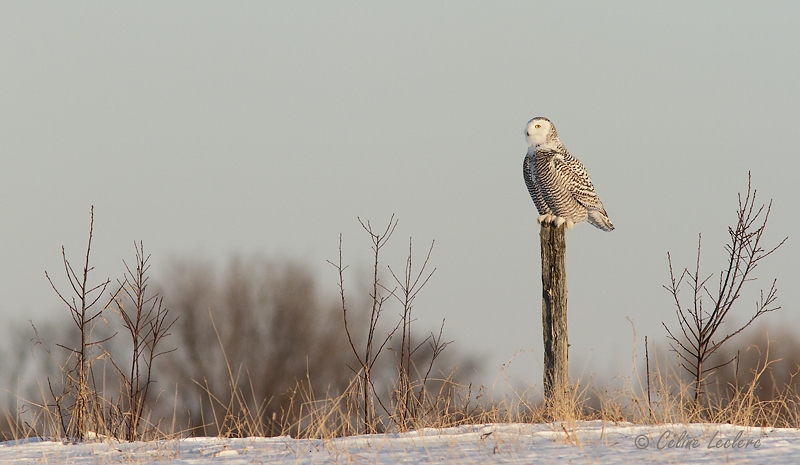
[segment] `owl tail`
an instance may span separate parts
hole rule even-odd
[[[589,210],[587,219],[589,223],[598,228],[604,231],[611,231],[615,229],[614,226],[608,217],[606,212],[603,210]]]

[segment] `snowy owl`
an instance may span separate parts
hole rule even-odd
[[[548,118],[536,117],[528,122],[525,134],[529,147],[523,164],[523,174],[529,192],[540,214],[538,219],[539,223],[548,222],[560,226],[565,223],[570,229],[576,224],[587,220],[596,227],[605,231],[612,231],[614,227],[593,187],[591,180],[582,163],[568,152],[561,142],[554,126]]]

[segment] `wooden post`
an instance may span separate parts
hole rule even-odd
[[[556,227],[550,224],[542,223],[540,233],[542,276],[542,305],[544,356],[544,388],[545,402],[552,404],[565,400],[568,389],[568,349],[567,326],[567,292],[565,259],[566,255],[565,232],[565,226]]]

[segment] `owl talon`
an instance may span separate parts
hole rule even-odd
[[[557,218],[555,215],[549,214],[543,214],[538,217],[537,221],[541,224],[550,224],[554,222]]]

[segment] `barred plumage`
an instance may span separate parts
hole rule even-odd
[[[569,229],[575,224],[588,220],[594,226],[605,231],[612,231],[614,227],[594,189],[592,182],[582,163],[576,158],[570,155],[561,142],[554,126],[548,118],[538,117],[528,121],[526,136],[529,146],[523,165],[523,175],[530,194],[540,214],[538,222],[550,222],[559,226],[565,223]]]

